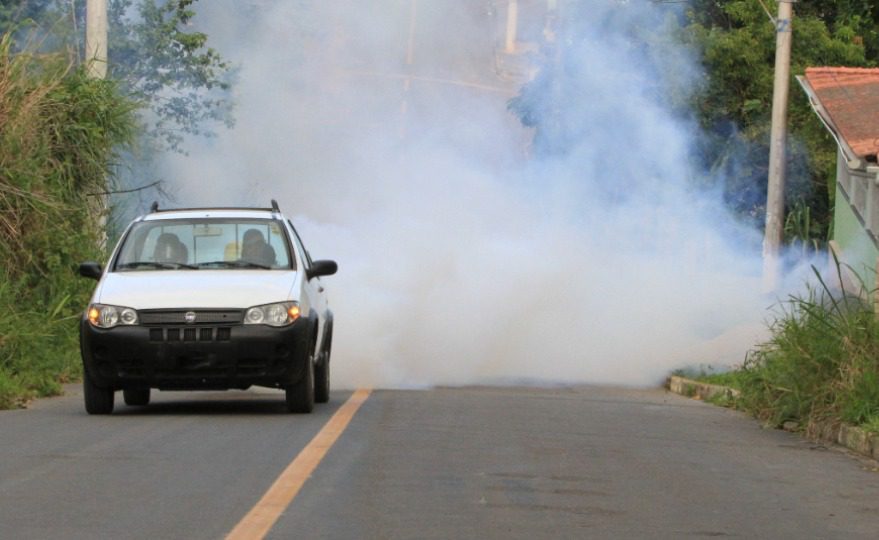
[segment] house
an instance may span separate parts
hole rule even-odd
[[[864,292],[877,289],[877,265],[879,261],[879,164],[876,159],[879,152],[879,69],[836,67],[807,68],[805,75],[796,78],[807,94],[813,108],[837,143],[838,148],[833,235],[829,247],[843,265],[843,276],[848,290],[861,291],[860,283],[864,285]]]

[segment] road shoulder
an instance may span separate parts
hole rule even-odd
[[[839,445],[865,457],[879,461],[879,434],[872,433],[859,427],[841,423],[832,423],[828,422],[819,426],[817,430],[819,440]],[[709,384],[679,376],[674,375],[669,377],[666,383],[666,388],[672,392],[687,397],[717,404],[716,400],[720,399],[724,403],[732,403],[735,398],[739,396],[739,391],[735,389],[721,385]],[[798,432],[800,427],[796,422],[785,423],[783,430]]]

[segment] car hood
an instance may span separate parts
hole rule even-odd
[[[237,270],[178,270],[111,272],[104,275],[94,297],[94,302],[143,309],[196,308],[242,308],[275,302],[299,299],[290,297],[296,277],[296,271]]]

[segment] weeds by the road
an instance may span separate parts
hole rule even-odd
[[[12,293],[10,283],[0,283],[0,373],[0,409],[16,407],[37,396],[57,395],[60,391],[62,383],[79,378],[82,366],[79,361],[76,325],[77,314],[69,315],[72,306],[66,305],[71,297],[67,296],[48,313],[32,308],[10,305],[11,301],[23,297]]]
[[[740,390],[742,386],[744,376],[740,370],[718,371],[709,365],[705,365],[698,368],[686,368],[675,370],[672,374],[706,383],[724,386],[738,390]]]
[[[115,150],[132,139],[134,131],[134,104],[120,97],[113,82],[89,79],[82,70],[71,69],[66,57],[13,51],[9,35],[0,37],[0,408],[10,408],[33,396],[58,393],[61,382],[79,376],[77,321],[93,284],[74,275],[76,262],[99,258],[96,194],[104,192]]]
[[[829,422],[879,428],[879,322],[871,304],[862,298],[871,298],[871,294],[851,295],[842,288],[830,288],[817,271],[818,286],[810,289],[804,295],[792,297],[779,307],[779,315],[771,326],[772,338],[752,351],[740,369],[719,374],[705,373],[695,376],[699,380],[734,387],[742,393],[733,404],[776,427],[793,420],[813,434],[819,425]]]

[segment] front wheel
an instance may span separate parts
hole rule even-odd
[[[86,371],[83,375],[83,382],[84,400],[86,412],[91,415],[107,415],[112,413],[114,406],[114,390],[111,388],[103,388],[94,384]]]
[[[293,413],[312,413],[315,401],[314,368],[313,356],[309,355],[306,359],[305,373],[300,378],[298,382],[292,385],[286,387],[286,403],[287,411]]]

